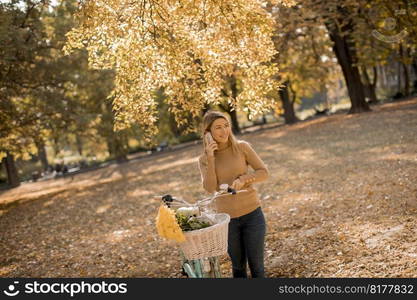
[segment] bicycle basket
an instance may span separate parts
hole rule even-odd
[[[204,228],[187,232],[183,232],[186,238],[186,242],[179,243],[179,245],[184,254],[185,258],[189,260],[193,260],[208,257],[220,256],[227,253],[228,237],[228,225],[230,221],[230,215],[223,213],[214,215],[215,224],[209,227]]]

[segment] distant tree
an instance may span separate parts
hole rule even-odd
[[[342,69],[346,83],[351,103],[351,107],[348,113],[356,113],[365,112],[370,110],[365,98],[365,90],[362,82],[358,65],[357,45],[356,44],[354,32],[356,24],[356,19],[359,7],[357,2],[348,0],[342,1],[331,1],[327,7],[316,3],[321,12],[330,37],[333,42],[333,46],[334,52]]]
[[[278,79],[281,83],[281,87],[278,92],[282,105],[285,123],[290,124],[299,121],[295,114],[294,104],[300,101],[302,97],[310,97],[316,92],[323,91],[324,87],[337,75],[337,64],[334,60],[334,55],[331,49],[332,44],[327,34],[326,29],[317,19],[312,18],[312,11],[301,2],[291,7],[273,6],[270,9],[277,21],[276,29],[273,38],[276,48],[278,52],[274,60],[279,65],[281,73]]]
[[[54,117],[49,109],[45,111],[39,109],[45,102],[48,96],[52,96],[52,89],[57,84],[49,75],[46,66],[51,46],[48,41],[40,16],[47,8],[47,1],[34,2],[30,1],[12,1],[0,4],[0,52],[1,56],[0,63],[0,118],[0,157],[4,158],[10,186],[19,186],[19,180],[14,163],[15,158],[30,152],[35,153],[34,137],[41,141],[41,136],[44,132],[40,126],[41,120],[50,119]]]
[[[73,26],[73,14],[77,7],[75,1],[63,1],[56,7],[51,7],[48,1],[12,1],[0,4],[0,58],[0,99],[0,158],[4,158],[10,186],[16,186],[20,183],[14,163],[15,158],[27,158],[29,154],[37,154],[45,171],[48,167],[48,159],[46,155],[45,146],[48,140],[52,140],[57,154],[60,141],[69,139],[72,134],[77,137],[79,149],[82,145],[81,140],[85,138],[94,138],[97,132],[104,137],[113,135],[113,125],[107,127],[110,133],[106,134],[106,130],[100,130],[100,118],[106,118],[106,114],[114,115],[112,109],[108,110],[103,104],[112,88],[113,78],[110,71],[88,70],[86,51],[76,51],[70,56],[64,56],[62,50],[65,40],[65,35]],[[121,157],[127,152],[122,150],[123,154],[114,156]]]
[[[225,100],[218,104],[221,109],[229,114],[231,119],[232,125],[232,129],[235,134],[239,134],[241,131],[240,126],[238,120],[236,107],[232,105],[237,101],[238,93],[239,95],[238,80],[237,75],[234,74],[228,78],[225,82],[225,86],[222,90],[222,94]]]

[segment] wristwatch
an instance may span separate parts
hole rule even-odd
[[[248,178],[245,180],[244,181],[245,184],[251,183],[255,181],[255,177],[254,176],[250,176],[252,177]],[[239,178],[241,180],[242,180],[240,176]]]

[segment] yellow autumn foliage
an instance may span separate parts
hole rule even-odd
[[[113,69],[115,73],[114,89],[109,97],[112,101],[115,114],[115,129],[123,129],[134,124],[140,124],[146,135],[157,133],[158,107],[154,95],[155,90],[163,86],[169,108],[179,126],[187,124],[187,119],[182,117],[182,112],[187,111],[194,117],[198,117],[206,104],[218,104],[223,98],[222,90],[228,77],[238,73],[243,91],[235,98],[228,99],[232,106],[245,108],[250,116],[267,111],[274,106],[275,100],[267,96],[270,92],[278,89],[279,85],[274,77],[279,71],[277,65],[271,62],[276,53],[272,39],[275,27],[275,20],[266,9],[267,2],[262,0],[192,1],[155,0],[149,1],[104,0],[80,1],[80,9],[76,15],[77,25],[67,35],[68,40],[64,49],[67,54],[77,48],[85,48],[88,52],[90,67],[101,69]],[[275,4],[292,5],[293,0],[274,0]]]
[[[158,233],[161,237],[174,240],[178,242],[185,242],[185,237],[179,225],[176,220],[175,212],[169,208],[165,205],[160,205],[156,219],[156,225]]]

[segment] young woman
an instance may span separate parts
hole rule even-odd
[[[204,152],[199,158],[199,165],[204,189],[210,193],[219,190],[219,185],[226,184],[238,191],[245,190],[244,192],[238,193],[217,206],[219,212],[227,212],[231,217],[228,234],[228,253],[232,262],[233,277],[247,277],[246,267],[248,262],[252,278],[265,276],[264,265],[264,241],[266,229],[265,220],[258,195],[252,184],[266,180],[269,174],[266,166],[253,149],[246,141],[237,141],[232,132],[229,120],[223,113],[216,111],[209,111],[203,117],[203,135],[210,133],[213,138],[204,138]],[[248,164],[252,167],[254,172],[248,173]]]

